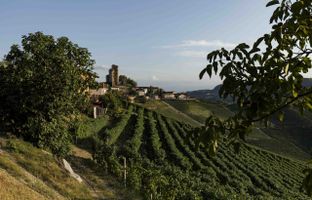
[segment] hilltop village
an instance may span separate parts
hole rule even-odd
[[[178,93],[174,91],[166,91],[161,88],[153,86],[137,86],[137,83],[133,80],[124,75],[119,75],[118,65],[113,64],[109,70],[109,72],[106,76],[106,82],[98,82],[98,88],[90,89],[89,93],[94,104],[99,101],[99,97],[106,94],[109,91],[116,91],[120,94],[126,98],[131,102],[145,102],[149,100],[189,100],[193,99],[185,93]]]

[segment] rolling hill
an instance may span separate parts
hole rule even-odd
[[[285,110],[285,120],[283,124],[274,118],[272,118],[272,127],[266,127],[260,124],[256,124],[256,127],[253,128],[253,132],[247,138],[248,142],[252,144],[265,149],[282,155],[304,160],[309,159],[312,145],[312,122],[311,114],[306,112],[304,116],[299,114],[296,110],[289,108]],[[236,110],[235,106],[217,101],[198,100],[196,101],[167,101],[171,106],[198,121],[203,123],[212,112],[214,114],[222,119],[224,119],[229,116],[233,115]]]
[[[215,157],[211,157],[204,147],[196,148],[193,139],[189,136],[192,131],[192,126],[186,123],[172,119],[158,113],[139,106],[131,105],[121,118],[114,120],[111,124],[98,134],[98,138],[108,145],[105,149],[109,147],[115,150],[116,154],[112,154],[106,159],[108,166],[112,165],[111,161],[125,156],[131,164],[129,171],[129,182],[143,193],[147,199],[151,195],[160,199],[167,199],[166,195],[178,199],[310,199],[299,191],[301,182],[303,178],[302,170],[306,167],[304,163],[300,161],[275,154],[250,145],[244,144],[239,154],[235,154],[232,148],[226,146],[225,143],[220,145],[220,149]],[[148,187],[155,182],[158,183],[152,187]]]

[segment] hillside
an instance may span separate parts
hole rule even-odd
[[[244,144],[239,155],[235,154],[232,148],[228,147],[224,144],[220,145],[220,149],[215,157],[210,157],[206,149],[202,147],[197,151],[193,139],[189,136],[192,129],[190,125],[168,118],[158,113],[136,106],[130,106],[123,116],[106,128],[104,132],[99,133],[99,137],[106,141],[109,146],[103,149],[112,148],[116,150],[116,155],[111,155],[107,161],[109,166],[110,161],[123,157],[125,157],[130,160],[132,167],[130,167],[129,181],[146,196],[167,194],[178,199],[248,199],[252,198],[261,199],[310,199],[299,191],[300,185],[303,178],[302,171],[305,167],[304,163]],[[162,184],[158,184],[153,187],[149,185],[156,182],[161,181]],[[166,199],[163,195],[159,199]]]
[[[107,174],[103,174],[102,170],[97,168],[95,164],[91,159],[91,155],[84,150],[74,147],[74,151],[72,155],[67,158],[71,164],[73,169],[82,177],[83,182],[79,183],[76,179],[72,178],[64,168],[60,161],[58,160],[48,152],[34,147],[30,144],[18,139],[2,138],[0,140],[0,194],[1,200],[10,200],[23,199],[27,200],[48,199],[58,200],[69,199],[128,199],[129,196],[134,197],[131,193],[122,188],[121,184],[113,177]]]
[[[137,104],[151,110],[155,111],[170,118],[187,123],[194,126],[198,126],[202,125],[202,121],[197,120],[189,116],[177,109],[176,109],[166,102],[164,101],[154,100],[150,100],[143,104]]]
[[[232,100],[229,96],[228,98],[224,100],[219,97],[219,90],[221,86],[222,85],[218,85],[211,89],[206,89],[200,90],[188,91],[187,94],[192,97],[198,99],[208,100],[215,101],[220,101],[230,103],[232,103]],[[312,85],[312,78],[304,78],[302,84],[305,87],[311,87]]]
[[[160,114],[154,111],[135,105],[131,105],[119,118],[102,117],[97,119],[84,118],[84,124],[79,130],[79,135],[76,145],[72,147],[72,154],[66,159],[71,163],[72,167],[83,179],[83,183],[80,183],[68,174],[58,160],[53,157],[50,153],[36,148],[29,144],[18,139],[1,138],[0,169],[0,191],[1,199],[17,199],[22,195],[24,199],[141,199],[139,192],[147,199],[169,199],[173,197],[179,199],[310,199],[299,191],[303,177],[302,170],[307,167],[303,162],[285,157],[248,145],[243,145],[239,154],[234,153],[233,149],[222,142],[216,156],[211,158],[206,148],[200,147],[197,151],[194,141],[190,136],[192,132],[191,125]],[[107,167],[100,166],[92,161],[92,154],[97,153],[94,144],[101,143],[101,139],[106,141],[110,148],[116,152],[108,156]],[[122,157],[126,157],[129,162],[127,180],[128,189],[122,188]],[[116,159],[118,163],[113,167],[110,162]],[[115,173],[111,172],[112,169],[118,169]],[[101,147],[107,150],[103,142]],[[198,101],[196,106],[201,105]],[[6,187],[9,183],[10,187]]]
[[[248,142],[257,146],[279,154],[292,157],[298,159],[309,159],[311,150],[312,142],[311,134],[312,127],[311,114],[307,113],[303,116],[302,116],[296,111],[292,109],[285,109],[285,119],[284,123],[279,123],[276,119],[272,118],[272,127],[265,127],[261,124],[257,124],[252,133],[247,138]],[[224,119],[234,114],[236,110],[235,106],[215,101],[210,101],[201,100],[197,101],[165,101],[176,109],[198,121],[204,123],[209,115],[214,114],[222,119]]]

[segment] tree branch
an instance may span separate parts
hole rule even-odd
[[[312,90],[309,91],[299,95],[298,96],[294,98],[277,108],[273,110],[269,113],[265,115],[260,117],[261,118],[251,120],[248,122],[255,122],[260,121],[274,114],[284,108],[291,104],[297,100],[305,96],[312,94]]]

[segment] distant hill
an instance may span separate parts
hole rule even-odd
[[[187,94],[192,97],[195,98],[199,99],[212,100],[221,101],[230,102],[232,101],[231,98],[227,98],[226,100],[221,99],[219,96],[219,89],[220,89],[222,85],[220,85],[222,84],[218,85],[214,88],[211,90],[207,89],[201,90],[188,91]],[[312,85],[312,78],[304,78],[302,85],[305,87],[311,87]]]
[[[311,87],[312,85],[312,78],[304,78],[303,82],[303,86],[306,87]]]
[[[222,84],[218,85],[214,88],[212,90],[206,89],[202,90],[188,91],[187,94],[192,97],[195,98],[199,99],[216,100],[221,100],[219,96],[219,89],[220,89],[222,85],[220,85]]]

